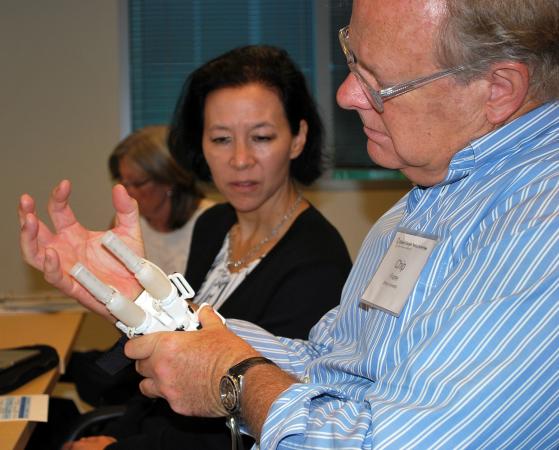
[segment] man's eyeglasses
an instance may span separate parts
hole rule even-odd
[[[377,90],[370,85],[360,73],[356,58],[349,46],[349,26],[346,26],[339,30],[339,41],[347,62],[348,67],[356,78],[370,103],[378,113],[384,112],[384,101],[406,93],[439,79],[456,73],[466,69],[462,66],[441,71],[431,75],[415,79],[414,80]]]

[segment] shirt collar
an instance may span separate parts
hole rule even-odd
[[[505,125],[475,140],[454,155],[449,166],[447,176],[438,186],[453,183],[467,176],[476,168],[488,163],[494,163],[526,148],[523,144],[537,136],[559,126],[559,102],[551,102],[540,106]]]
[[[438,193],[440,187],[454,183],[468,176],[476,169],[488,163],[493,165],[515,153],[529,151],[533,147],[525,144],[547,133],[556,133],[559,128],[559,101],[554,101],[540,106],[509,123],[475,140],[454,155],[449,166],[447,175],[442,182],[431,187],[421,187],[417,186],[412,190],[407,198],[407,210],[412,211],[424,195],[434,191]]]

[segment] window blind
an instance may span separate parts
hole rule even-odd
[[[311,87],[314,79],[312,1],[297,0],[129,0],[130,59],[132,126],[135,129],[152,124],[168,123],[170,119],[183,82],[190,73],[203,63],[234,47],[252,44],[269,44],[285,48],[304,73]]]
[[[128,14],[130,69],[131,112],[132,128],[137,129],[148,125],[169,123],[184,80],[192,71],[205,62],[237,46],[256,44],[275,45],[286,49],[305,75],[310,88],[320,104],[329,104],[331,112],[326,118],[323,114],[328,141],[333,147],[330,158],[336,168],[361,169],[354,172],[358,178],[369,178],[362,169],[379,168],[370,161],[365,149],[366,141],[358,115],[353,111],[342,110],[335,102],[336,90],[349,71],[338,43],[337,30],[349,22],[352,2],[344,0],[128,0]],[[327,88],[317,89],[317,76],[320,71],[327,71],[331,85]],[[317,8],[326,8],[329,19],[325,32],[321,30],[321,21],[317,19]],[[316,51],[328,49],[329,61],[315,68]],[[353,177],[346,169],[341,178]]]

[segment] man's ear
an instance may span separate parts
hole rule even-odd
[[[530,77],[528,67],[523,63],[515,61],[504,61],[493,64],[486,79],[490,85],[490,90],[489,97],[486,102],[486,116],[488,121],[496,126],[506,122],[516,115],[528,101],[528,93]]]

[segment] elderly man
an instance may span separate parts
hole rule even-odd
[[[125,347],[144,377],[140,387],[146,395],[165,397],[176,411],[187,415],[228,416],[234,430],[237,422],[260,440],[261,448],[556,448],[559,444],[559,116],[559,3],[554,0],[393,0],[354,0],[351,23],[340,31],[340,42],[351,71],[337,93],[340,106],[358,111],[368,138],[367,150],[374,162],[403,172],[416,187],[378,221],[368,235],[345,287],[340,306],[325,315],[305,342],[276,338],[249,324],[230,320],[225,327],[210,309],[201,310],[202,331],[189,333],[158,333],[134,339]],[[53,284],[91,307],[92,299],[62,270],[73,263],[64,234],[76,222],[67,204],[69,188],[64,182],[51,196],[50,207],[58,233],[47,238],[29,197],[21,198],[22,252]],[[134,205],[118,187],[114,195],[120,234],[136,236]],[[100,277],[133,293],[137,288],[128,278],[115,279],[98,260]]]

